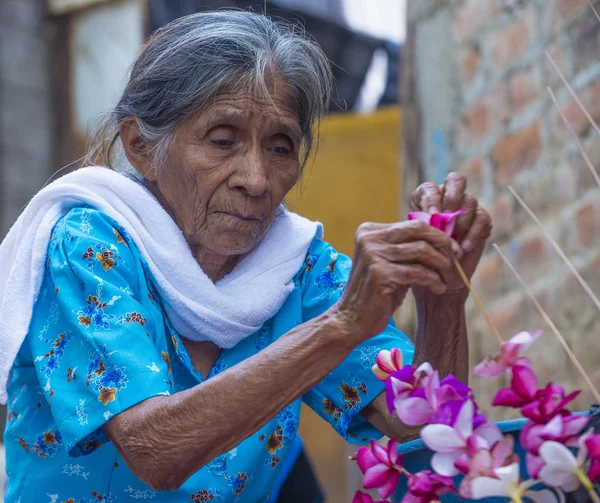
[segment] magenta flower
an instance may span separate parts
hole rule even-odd
[[[451,478],[435,474],[428,470],[425,470],[408,477],[408,488],[409,492],[402,498],[402,503],[429,503],[433,501],[439,501],[441,496],[454,491],[455,489]]]
[[[440,381],[439,373],[433,370],[430,364],[424,363],[415,372],[409,364],[401,370],[392,373],[386,383],[386,400],[390,414],[394,411],[403,422],[410,426],[418,426],[426,424],[444,424],[453,425],[463,402],[471,397],[472,390],[450,374]],[[485,415],[476,415],[474,419],[477,426],[485,422]]]
[[[571,414],[564,408],[579,395],[581,391],[579,390],[565,396],[565,392],[562,387],[549,383],[544,389],[540,390],[536,393],[536,400],[528,404],[522,408],[522,415],[538,423],[547,423],[557,415],[567,415]]]
[[[595,483],[600,480],[600,434],[595,434],[588,437],[585,441],[585,445],[588,451],[589,457],[591,461],[591,465],[588,476],[591,481]]]
[[[531,361],[522,356],[535,340],[543,334],[543,330],[539,330],[531,332],[521,332],[502,344],[500,348],[500,352],[496,355],[488,358],[475,367],[473,374],[479,377],[494,377],[499,376],[510,370],[516,366],[531,367]]]
[[[372,367],[372,371],[379,380],[386,381],[393,372],[401,370],[403,367],[403,352],[398,348],[394,348],[390,351],[386,350],[379,351],[376,358],[376,364]]]
[[[421,431],[420,435],[427,447],[435,452],[431,460],[431,465],[438,474],[451,477],[458,474],[459,470],[456,466],[457,461],[470,450],[475,451],[482,449],[491,449],[494,444],[503,438],[501,432],[495,424],[484,424],[474,429],[475,404],[470,400],[466,400],[462,406],[453,426],[438,424],[431,424],[424,427]]]
[[[535,400],[537,391],[537,379],[534,373],[530,368],[522,366],[514,366],[511,382],[511,387],[501,389],[496,395],[492,403],[493,406],[503,406],[516,408],[520,408],[531,403]]]
[[[539,455],[539,449],[544,442],[552,440],[571,448],[577,447],[579,434],[587,425],[590,420],[590,416],[580,415],[557,415],[546,424],[539,424],[530,420],[523,428],[520,433],[520,442],[526,453],[526,461],[527,471],[530,477],[534,479],[538,478],[540,470],[544,467],[544,461]]]
[[[395,491],[400,475],[400,473],[404,471],[402,467],[403,457],[397,451],[397,444],[396,440],[389,440],[387,448],[382,447],[372,440],[370,449],[367,447],[361,447],[357,453],[357,462],[360,469],[364,475],[363,486],[367,489],[377,489],[382,498],[387,498]]]
[[[449,236],[454,238],[456,237],[454,231],[456,223],[456,219],[460,214],[464,213],[467,209],[462,209],[452,213],[438,213],[431,215],[424,212],[412,212],[408,214],[408,220],[418,220],[426,223],[435,228],[440,230]]]
[[[362,492],[361,491],[357,491],[353,498],[352,503],[388,503],[384,500],[380,500],[376,502],[374,502],[374,501],[370,495]]]

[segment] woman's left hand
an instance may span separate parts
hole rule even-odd
[[[455,230],[458,242],[463,252],[458,258],[460,264],[468,277],[471,278],[482,255],[487,240],[491,234],[492,222],[490,215],[486,210],[479,206],[477,198],[471,194],[466,192],[467,180],[463,175],[453,172],[448,175],[443,185],[439,186],[433,183],[425,183],[419,186],[412,194],[411,205],[413,211],[421,211],[431,214],[442,212],[453,212],[464,208],[466,211],[457,218]],[[445,279],[449,292],[466,288],[458,272],[455,268]]]

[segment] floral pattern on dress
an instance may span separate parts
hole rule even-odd
[[[297,432],[301,408],[299,399],[283,409],[254,434],[191,476],[175,493],[152,490],[133,474],[101,427],[124,410],[150,398],[164,396],[189,389],[204,381],[168,317],[148,266],[124,228],[101,212],[88,208],[76,208],[58,222],[52,232],[42,287],[35,305],[29,333],[19,353],[10,379],[6,429],[7,467],[11,480],[4,502],[49,501],[56,503],[108,503],[142,499],[158,503],[171,501],[252,503],[265,500],[273,489]],[[280,311],[246,341],[223,351],[207,376],[208,380],[256,354],[292,328],[322,314],[339,299],[350,272],[351,260],[322,241],[314,240],[292,284],[297,285]],[[346,360],[309,391],[302,399],[348,441],[381,436],[358,412],[384,389],[365,364],[373,358],[376,348],[406,347],[405,361],[409,362],[413,350],[391,324],[381,336],[375,337],[351,353]],[[19,466],[27,466],[32,458],[44,468],[20,472]]]

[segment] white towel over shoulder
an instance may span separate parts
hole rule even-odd
[[[211,341],[224,348],[229,348],[256,331],[279,310],[294,287],[293,279],[300,269],[311,242],[316,237],[322,237],[322,226],[283,209],[273,222],[261,243],[226,277],[215,284],[204,273],[194,258],[181,231],[153,195],[142,185],[107,168],[89,167],[71,173],[46,186],[32,199],[0,246],[0,402],[6,403],[6,386],[11,367],[29,328],[33,310],[41,286],[51,232],[57,221],[75,207],[87,205],[103,212],[120,223],[129,234],[148,263],[168,316],[178,333],[191,340]]]

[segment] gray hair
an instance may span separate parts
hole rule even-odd
[[[243,85],[268,96],[266,80],[269,73],[276,73],[285,79],[292,105],[297,111],[303,136],[302,166],[309,157],[315,140],[315,128],[328,109],[333,79],[329,62],[317,43],[308,38],[302,27],[273,21],[263,15],[237,10],[223,10],[195,14],[177,19],[154,33],[147,42],[132,68],[127,86],[117,106],[102,119],[99,129],[93,137],[83,165],[104,165],[119,171],[131,171],[123,156],[119,136],[119,126],[126,117],[135,117],[142,138],[151,148],[153,168],[158,169],[166,160],[175,131],[190,115],[200,110],[224,88]],[[121,157],[115,153],[115,147],[121,147]]]

